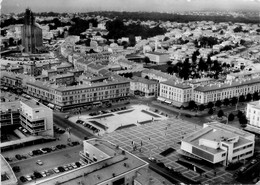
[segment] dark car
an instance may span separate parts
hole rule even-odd
[[[40,150],[38,148],[37,150],[33,150],[32,153],[34,155],[40,155],[44,153]]]
[[[77,141],[73,141],[75,142],[72,142],[73,146],[75,146],[81,144]]]
[[[41,173],[37,171],[36,170],[33,174],[36,179],[38,178],[42,178],[43,177]]]
[[[61,172],[65,172],[65,169],[64,168],[60,166],[59,168],[58,166],[58,170]]]
[[[81,124],[85,121],[80,120],[77,120],[76,122],[77,124]]]
[[[20,181],[24,183],[25,182],[27,182],[27,179],[23,176],[21,176],[20,179]]]
[[[15,173],[21,172],[20,171],[20,167],[19,166],[15,166],[12,168]]]
[[[23,159],[22,158],[21,155],[17,154],[14,156],[19,160]]]

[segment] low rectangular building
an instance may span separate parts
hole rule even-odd
[[[208,123],[204,124],[202,129],[194,132],[184,138],[181,142],[181,150],[195,156],[207,161],[213,164],[222,164],[226,166],[229,163],[231,163],[248,158],[253,156],[254,152],[255,140],[255,135],[231,126],[227,125],[217,122]]]
[[[168,53],[152,52],[148,52],[144,54],[149,58],[152,63],[159,64],[166,64],[169,60],[170,62],[170,57]]]
[[[91,185],[119,185],[134,184],[136,178],[138,174],[138,170],[144,169],[148,169],[148,163],[138,157],[134,155],[114,144],[108,141],[99,139],[92,139],[83,141],[83,151],[80,152],[81,161],[84,165],[76,169],[72,170],[56,175],[52,177],[43,179],[36,182],[36,184],[41,185],[51,185],[59,183],[59,184],[70,185],[86,184]]]
[[[20,124],[20,113],[19,111],[20,107],[20,103],[19,101],[16,101],[12,102],[5,102],[1,103],[0,108],[1,113],[0,116],[0,125],[1,127],[11,125],[15,125]]]

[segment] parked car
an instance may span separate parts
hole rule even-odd
[[[33,152],[31,150],[28,154],[31,156],[34,156]]]
[[[32,181],[32,177],[29,175],[26,176],[27,181]]]
[[[65,169],[61,166],[60,165],[57,169],[61,172],[65,172]]]
[[[44,170],[43,172],[41,172],[42,177],[46,177],[47,176]]]
[[[42,151],[46,151],[48,153],[52,151],[52,149],[47,147],[41,149]]]
[[[47,177],[48,176],[50,175],[50,172],[47,170],[44,171]]]
[[[19,160],[23,159],[22,158],[20,154],[16,154],[15,157]]]
[[[57,167],[52,170],[56,173],[59,173],[60,172]]]
[[[41,160],[37,160],[36,164],[41,165],[43,165],[43,162]]]
[[[46,152],[48,151],[46,151],[41,148],[39,150],[44,154],[48,153]]]
[[[33,175],[34,175],[36,179],[38,178],[42,178],[43,177],[41,173],[37,171],[34,171]]]

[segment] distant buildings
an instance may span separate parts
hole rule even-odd
[[[30,9],[26,9],[24,20],[24,24],[22,27],[22,44],[24,48],[24,52],[29,53],[36,53],[40,51],[42,46],[42,29],[35,23],[35,19],[31,10]]]
[[[114,144],[104,140],[98,139],[92,139],[83,141],[83,150],[80,152],[81,162],[84,165],[78,168],[62,174],[56,175],[50,178],[46,178],[42,180],[37,181],[36,184],[43,185],[49,185],[53,184],[58,183],[66,185],[83,184],[94,185],[112,185],[135,184],[139,183],[136,180],[138,171],[142,169],[148,169],[148,163],[134,155]]]
[[[188,153],[189,155],[194,156],[207,161],[213,164],[222,164],[226,166],[229,163],[235,162],[241,160],[246,159],[253,156],[254,152],[255,139],[255,135],[234,127],[220,123],[216,122],[204,124],[203,128],[185,137],[181,142],[181,150]]]

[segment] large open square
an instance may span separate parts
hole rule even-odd
[[[97,116],[90,116],[87,114],[77,115],[70,118],[68,119],[74,123],[79,119],[89,124],[94,127],[98,128],[100,130],[99,134],[110,133],[120,128],[130,126],[139,126],[148,122],[150,122],[167,119],[167,117],[160,115],[149,110],[149,107],[145,105],[130,105],[132,106],[125,110],[121,110],[117,112],[112,112],[105,114],[104,114]]]
[[[189,169],[177,162],[180,158],[183,162],[185,159],[180,155],[178,151],[180,148],[180,140],[186,135],[192,132],[201,128],[201,126],[195,125],[187,121],[179,119],[172,118],[170,119],[161,121],[157,121],[134,127],[128,128],[103,135],[103,139],[106,139],[135,154],[141,157],[153,157],[163,162],[166,166],[170,166],[176,170],[180,171],[183,175],[193,180],[197,180],[207,184],[229,182],[232,180],[232,174],[225,171],[223,167],[216,168],[216,177],[214,174],[214,169],[210,167],[203,164],[193,163],[197,166],[201,168],[204,172],[201,176],[199,173]],[[170,148],[174,149],[172,153],[166,156],[160,155],[160,153]],[[133,143],[137,146],[137,150],[133,151]],[[192,163],[190,160],[186,162]],[[141,146],[141,153],[139,150]]]

